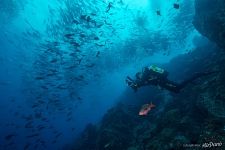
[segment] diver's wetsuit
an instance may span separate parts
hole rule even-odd
[[[180,83],[178,83],[171,81],[167,79],[166,78],[165,82],[164,82],[157,84],[161,87],[173,92],[178,93],[185,87],[186,87],[186,85],[199,78],[205,76],[209,75],[213,73],[216,73],[214,72],[205,72],[201,73],[196,73],[191,77],[187,79]]]
[[[178,83],[171,81],[167,78],[168,74],[168,72],[166,72],[163,74],[158,73],[151,70],[145,69],[144,70],[142,73],[137,73],[136,76],[136,80],[134,80],[129,77],[128,76],[126,81],[130,87],[132,87],[135,91],[142,86],[151,85],[160,86],[158,87],[164,88],[172,92],[178,93],[189,83],[201,77],[209,75],[213,73],[216,73],[216,71],[208,72],[196,73],[191,77],[187,79],[180,83]]]

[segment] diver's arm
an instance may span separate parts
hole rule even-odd
[[[131,78],[128,76],[127,75],[126,82],[128,86],[129,86],[136,92],[139,87],[141,86],[137,79],[135,80]]]
[[[127,76],[126,79],[126,80],[133,81],[134,81],[131,77]]]

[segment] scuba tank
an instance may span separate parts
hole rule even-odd
[[[163,69],[158,67],[154,65],[152,65],[149,67],[149,71],[150,70],[156,73],[157,74],[159,74],[163,77],[167,77],[168,76],[168,72]]]
[[[154,65],[151,65],[149,68],[149,70],[151,70],[158,73],[163,74],[165,72],[164,69],[158,67]]]

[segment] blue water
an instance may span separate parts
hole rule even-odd
[[[208,42],[195,29],[192,24],[194,13],[194,0],[172,0],[168,1],[162,0],[85,0],[35,0],[31,1],[25,0],[0,0],[0,7],[0,92],[0,149],[63,149],[72,143],[88,123],[98,123],[109,108],[114,106],[127,88],[125,81],[126,75],[133,75],[144,66],[154,64],[161,66],[180,54],[187,54],[194,50],[196,46]],[[174,2],[180,4],[179,10],[173,7]],[[108,6],[111,1],[113,6],[106,12]],[[161,16],[156,14],[156,10],[160,10]],[[168,66],[169,70],[177,70]]]

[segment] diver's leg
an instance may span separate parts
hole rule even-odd
[[[182,89],[188,84],[195,80],[204,76],[206,76],[210,75],[214,73],[218,73],[220,71],[212,71],[210,72],[204,72],[196,73],[191,77],[188,79],[184,81],[179,84],[179,88]]]
[[[164,84],[160,85],[161,87],[166,89],[172,92],[179,93],[181,89],[178,83],[172,82],[174,81],[167,80]]]

